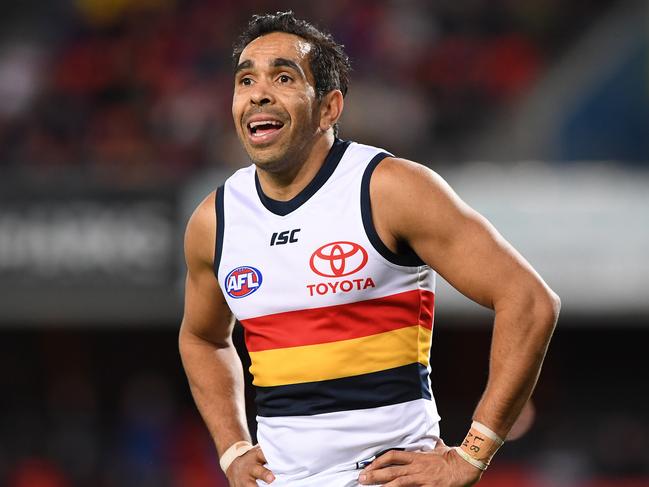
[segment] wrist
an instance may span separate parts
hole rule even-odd
[[[474,421],[461,446],[455,448],[457,454],[465,461],[482,471],[486,470],[496,452],[505,441],[489,428],[481,423]]]
[[[220,466],[225,474],[234,460],[239,457],[243,455],[255,447],[249,442],[247,441],[238,441],[231,445],[221,456],[219,460]]]
[[[471,465],[471,467],[480,472],[484,472],[488,466],[483,462],[476,460],[465,452],[459,446],[451,447],[455,452],[461,459],[461,463]]]

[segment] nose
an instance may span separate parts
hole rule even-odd
[[[255,83],[253,88],[250,94],[250,101],[252,105],[262,106],[273,103],[274,99],[270,90],[265,82],[261,81]]]

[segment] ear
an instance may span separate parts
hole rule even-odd
[[[320,104],[320,130],[325,132],[331,128],[338,120],[342,114],[344,106],[344,101],[343,96],[340,90],[332,90],[324,96]]]

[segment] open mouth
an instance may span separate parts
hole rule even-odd
[[[247,126],[250,134],[254,138],[262,138],[273,134],[279,131],[284,125],[283,123],[277,120],[259,120],[257,121],[249,122]]]

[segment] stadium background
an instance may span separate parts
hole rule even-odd
[[[340,134],[428,163],[520,249],[564,300],[562,316],[533,400],[520,427],[524,435],[503,448],[481,485],[529,487],[580,486],[649,486],[649,398],[647,366],[649,335],[649,20],[646,0],[494,0],[273,2],[262,0],[26,0],[0,3],[0,485],[10,487],[203,487],[224,485],[210,441],[192,404],[175,345],[182,308],[182,232],[191,208],[233,170],[247,163],[232,130],[229,110],[231,91],[230,48],[250,14],[289,8],[329,29],[346,45],[355,67]],[[447,444],[460,442],[486,378],[490,315],[442,284],[439,288],[432,361],[434,386]]]

